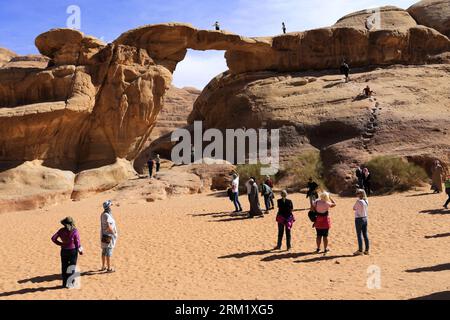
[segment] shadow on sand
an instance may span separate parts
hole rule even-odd
[[[0,297],[7,297],[17,295],[21,295],[31,293],[42,292],[62,289],[66,290],[66,288],[63,288],[61,284],[53,286],[48,287],[30,288],[26,288],[8,292],[0,292]],[[61,274],[50,274],[52,275],[38,276],[34,277],[17,281],[19,284],[32,283],[41,283],[57,281],[61,281]],[[81,276],[89,276],[101,274],[105,274],[105,272],[97,271],[89,271],[85,272],[81,272]]]
[[[428,239],[438,238],[449,237],[450,235],[450,233],[444,233],[442,234],[438,234],[430,236],[426,236],[423,238]]]
[[[284,259],[291,259],[302,258],[300,257],[311,255],[316,253],[314,252],[297,252],[299,253],[287,252],[289,253],[282,254],[278,254],[265,257],[262,259],[260,260],[266,262],[281,260]]]
[[[423,196],[432,195],[435,193],[431,192],[426,192],[422,193],[408,195],[405,195],[405,197],[416,197]]]
[[[431,272],[435,272],[444,271],[450,270],[450,263],[445,263],[447,264],[442,264],[428,267],[424,267],[420,268],[406,270],[406,272],[411,273]]]
[[[450,300],[450,291],[444,291],[440,292],[436,292],[429,295],[418,297],[410,299],[411,300]]]
[[[238,253],[222,256],[218,257],[218,259],[228,259],[232,258],[239,259],[251,256],[256,256],[268,254],[274,251],[272,250],[259,250],[261,251],[248,252]]]
[[[293,262],[298,263],[306,263],[315,262],[324,261],[342,258],[352,258],[356,256],[352,255],[333,255],[335,256],[329,255],[322,255],[314,258],[302,260],[297,260]]]
[[[450,214],[450,210],[442,209],[426,209],[428,210],[423,210],[418,213],[435,214]]]

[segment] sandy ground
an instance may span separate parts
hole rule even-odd
[[[369,227],[372,249],[370,256],[352,257],[356,244],[352,207],[354,198],[337,198],[338,205],[332,213],[333,224],[330,234],[330,253],[326,256],[314,254],[315,235],[307,216],[307,201],[302,194],[289,195],[297,209],[293,235],[293,247],[291,251],[272,251],[276,241],[276,227],[274,211],[262,218],[246,219],[229,215],[233,204],[217,194],[189,195],[151,203],[144,203],[132,199],[120,202],[114,211],[119,230],[119,239],[114,258],[117,273],[111,274],[97,273],[100,266],[99,231],[99,217],[102,201],[115,196],[111,193],[106,193],[77,202],[68,202],[52,207],[34,211],[0,214],[0,299],[407,299],[435,294],[439,297],[450,298],[445,292],[450,290],[450,211],[440,210],[446,196],[429,194],[420,190],[403,194],[370,198],[370,223]],[[80,289],[59,289],[59,249],[49,239],[60,226],[59,221],[67,215],[73,216],[77,222],[85,252],[79,259],[82,276]],[[367,288],[370,266],[377,266],[381,272],[381,288]],[[241,196],[244,208],[248,207],[245,197]]]

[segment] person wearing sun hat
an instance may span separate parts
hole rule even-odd
[[[64,227],[58,230],[51,238],[52,242],[61,247],[61,258],[62,280],[62,287],[69,288],[73,287],[73,283],[68,283],[69,278],[76,270],[77,261],[78,257],[78,253],[82,255],[83,254],[83,250],[81,246],[80,237],[74,221],[72,217],[67,217],[60,222]],[[70,271],[73,267],[74,269]]]
[[[101,226],[101,230],[100,235],[101,239],[102,259],[102,266],[101,271],[106,271],[109,273],[116,271],[111,267],[111,259],[114,249],[116,245],[118,234],[115,220],[112,214],[111,208],[113,204],[111,200],[108,200],[103,203],[103,211],[100,218]]]

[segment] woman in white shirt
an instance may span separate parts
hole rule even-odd
[[[355,211],[355,224],[358,242],[358,250],[353,254],[358,255],[369,255],[369,241],[367,229],[368,225],[368,201],[366,193],[364,189],[358,189],[356,193],[358,199],[352,209]],[[365,250],[363,253],[363,238],[365,245]]]

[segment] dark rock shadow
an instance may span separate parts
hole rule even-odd
[[[304,253],[300,252],[298,253],[288,252],[290,253],[271,255],[260,260],[266,262],[287,259],[294,259],[310,255],[315,254],[315,252],[308,252]]]

